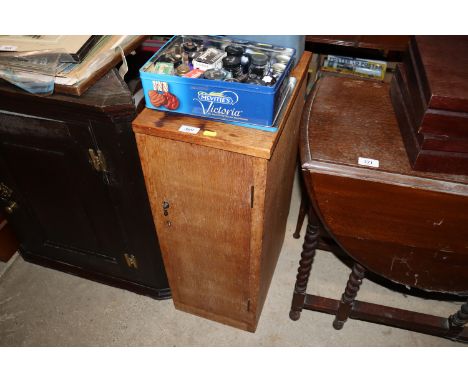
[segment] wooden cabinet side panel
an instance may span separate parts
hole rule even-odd
[[[262,281],[261,269],[262,265],[262,249],[264,236],[265,214],[265,197],[268,160],[254,157],[253,162],[254,194],[251,220],[251,238],[250,249],[251,253],[250,266],[250,283],[252,292],[251,297],[251,310],[255,317],[255,328],[258,322],[263,304],[263,299],[259,295],[260,286]]]
[[[287,219],[289,212],[294,176],[297,163],[297,158],[299,135],[299,126],[305,98],[306,81],[302,81],[297,97],[272,157],[269,161],[258,159],[257,163],[263,161],[267,163],[266,182],[264,208],[264,223],[260,270],[260,283],[259,287],[257,317],[261,313],[284,240]]]
[[[184,310],[223,322],[232,324],[232,320],[251,322],[249,295],[251,207],[252,161],[250,157],[221,150],[168,139],[136,134],[145,179],[165,265],[175,305],[184,306]],[[164,202],[168,203],[165,216],[163,206]]]

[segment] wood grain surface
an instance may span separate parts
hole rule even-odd
[[[441,135],[450,138],[468,140],[468,113],[429,108],[424,97],[420,76],[416,69],[412,53],[408,51],[404,63],[397,65],[394,77],[398,84],[403,96],[408,109],[414,120],[414,127],[418,133],[425,134]]]
[[[143,111],[133,124],[153,214],[176,308],[245,330],[255,331],[283,242],[290,201],[296,161],[299,121],[305,97],[306,81],[310,55],[306,51],[294,73],[297,83],[276,133],[269,133],[227,124],[148,110]],[[177,131],[181,124],[192,124],[197,122],[205,128],[217,132],[216,137],[194,136]]]
[[[30,114],[40,117],[51,119],[82,121],[84,117],[99,119],[103,119],[103,113],[113,114],[115,116],[124,115],[135,112],[133,103],[132,96],[127,86],[119,76],[115,70],[111,70],[84,94],[80,97],[67,95],[55,94],[45,97],[28,93],[10,84],[0,81],[0,109],[6,111],[17,112],[19,108],[23,114]]]
[[[393,107],[404,107],[409,118],[410,127],[412,131],[401,130],[402,134],[415,134],[421,149],[428,150],[436,150],[452,152],[468,152],[468,138],[463,138],[466,134],[468,126],[468,114],[443,111],[431,109],[427,109],[425,113],[422,113],[417,104],[417,96],[420,100],[419,107],[421,107],[421,93],[415,90],[414,81],[411,83],[411,92],[408,77],[408,66],[402,63],[397,65],[392,81],[396,83],[391,86],[398,86],[399,100],[393,103]]]
[[[421,134],[418,139],[421,149],[426,150],[452,152],[464,153],[468,153],[468,140],[462,139],[449,139],[445,136],[432,135],[428,134]]]
[[[338,241],[354,259],[364,265],[370,270],[398,283],[427,290],[468,294],[468,197],[384,184],[358,179],[343,178],[322,174],[312,174],[311,178],[318,207],[325,223]]]
[[[203,147],[167,139],[155,139],[150,136],[136,134],[152,210],[160,240],[160,244],[166,269],[171,287],[174,301],[187,306],[190,305],[218,315],[230,317],[238,321],[246,321],[248,311],[251,207],[252,163],[251,157],[211,148]],[[169,203],[166,217],[163,208],[163,202]]]
[[[411,168],[390,99],[388,84],[326,76],[317,83],[317,91],[311,95],[315,101],[308,105],[314,110],[307,113],[305,123],[311,124],[313,115],[314,129],[302,131],[310,145],[304,147],[303,166],[308,168],[316,164],[326,171],[333,171],[336,166],[343,165],[340,170],[354,175],[360,175],[392,183],[429,188],[427,189],[455,191],[464,193],[467,189],[468,176],[415,171]],[[379,160],[379,167],[375,170],[358,164],[359,157]],[[328,163],[332,163],[334,168],[329,168]]]
[[[424,93],[426,103],[430,108],[463,112],[468,112],[468,36],[415,36],[411,39],[410,48],[415,57],[416,67],[421,76],[421,83]]]
[[[305,100],[306,88],[305,73],[304,73],[293,108],[281,136],[270,160],[266,162],[266,175],[261,176],[265,181],[264,208],[264,218],[261,239],[262,239],[260,275],[259,306],[256,312],[259,316],[266,297],[281,249],[283,244],[290,204],[294,178],[299,139],[299,130],[301,115]],[[262,160],[258,159],[254,162],[258,164]]]
[[[411,169],[390,101],[388,85],[326,76],[320,80],[305,109],[301,142],[301,156],[310,193],[317,212],[331,235],[345,250],[350,256],[370,270],[398,283],[427,290],[468,294],[468,176],[417,172]],[[380,160],[378,169],[358,165],[358,157]]]
[[[395,77],[391,84],[391,97],[400,130],[412,168],[421,171],[429,171],[445,173],[468,175],[468,153],[464,152],[456,152],[444,150],[439,150],[443,147],[437,139],[426,143],[423,135],[417,132],[417,128],[414,124],[414,118],[412,118],[411,110],[407,102],[408,99],[403,96],[400,85]],[[445,143],[445,148],[454,148],[449,139]],[[423,145],[427,147],[428,144],[436,148],[434,149],[424,149]],[[464,143],[466,141],[461,141],[462,151],[466,150]]]

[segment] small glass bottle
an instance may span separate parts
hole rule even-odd
[[[204,78],[210,80],[224,80],[227,76],[228,72],[226,70],[222,69],[209,69],[204,72]]]
[[[252,53],[250,56],[251,61],[249,69],[249,72],[258,76],[261,78],[266,74],[268,61],[268,57],[266,54],[260,53]]]
[[[227,56],[222,59],[223,64],[223,68],[227,71],[231,73],[231,78],[236,78],[242,75],[243,73],[242,67],[241,64],[241,58],[237,56]]]
[[[268,86],[274,86],[276,82],[276,78],[274,76],[270,75],[267,75],[263,77],[261,81],[263,85]]]
[[[262,80],[261,82],[261,77],[253,73],[250,73],[245,81],[245,83],[250,84],[259,85],[263,85]]]
[[[190,70],[189,66],[186,64],[182,64],[177,67],[176,72],[177,75],[182,77],[183,76],[189,72]]]
[[[193,59],[197,57],[198,55],[198,46],[191,39],[187,39],[183,44],[182,46],[183,50],[184,63],[186,63],[189,67],[193,69],[192,63]]]
[[[281,75],[284,71],[286,69],[286,65],[278,62],[278,63],[273,64],[271,68],[272,74],[273,76],[277,78],[281,76]]]
[[[227,56],[235,56],[240,58],[242,70],[244,74],[248,73],[250,62],[250,54],[246,53],[244,47],[243,47],[239,45],[229,45],[225,47],[225,50],[227,54]]]
[[[172,54],[180,54],[180,56],[183,52],[182,46],[178,43],[177,43],[172,46]]]
[[[182,45],[184,52],[188,53],[191,52],[196,51],[198,47],[197,46],[191,39],[187,39]]]
[[[225,50],[227,54],[227,56],[235,56],[241,58],[244,53],[244,49],[242,46],[238,45],[229,45],[227,46],[226,46]]]
[[[278,54],[280,55],[276,55],[275,58],[276,62],[279,63],[286,65],[288,64],[291,58],[290,56],[283,54]]]

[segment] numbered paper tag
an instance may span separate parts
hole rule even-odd
[[[17,47],[16,46],[4,45],[0,45],[0,51],[16,51],[17,49]]]
[[[200,130],[200,128],[185,125],[181,125],[181,128],[180,126],[179,131],[191,134],[197,134]]]
[[[358,160],[358,164],[361,165],[365,166],[378,168],[379,166],[379,160],[372,159],[368,158],[359,157]]]

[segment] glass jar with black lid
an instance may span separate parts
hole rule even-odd
[[[242,70],[244,74],[248,73],[249,68],[250,64],[250,56],[247,52],[246,54],[243,46],[237,45],[229,45],[225,47],[225,50],[227,54],[227,56],[235,56],[240,58],[241,62]]]
[[[185,60],[184,60],[191,68],[193,59],[194,59],[200,54],[198,51],[198,45],[190,39],[187,39],[182,45],[184,53]]]
[[[231,73],[232,78],[236,78],[242,75],[243,73],[242,67],[241,64],[241,58],[238,56],[229,55],[225,57],[224,57],[222,61],[223,63],[223,68],[227,71]]]
[[[260,77],[262,77],[266,74],[267,70],[268,60],[269,60],[267,55],[263,53],[251,53],[250,56],[251,64],[250,62],[249,72],[256,75]]]
[[[222,80],[226,79],[228,73],[226,70],[222,69],[209,69],[204,72],[203,78],[210,80],[218,80],[222,81]]]
[[[235,56],[241,58],[244,53],[244,49],[242,46],[238,45],[228,45],[227,47],[226,45],[225,51],[227,54],[227,56]]]
[[[196,51],[198,47],[197,46],[191,39],[186,39],[184,43],[182,45],[184,52],[186,52],[187,53]]]
[[[263,85],[262,80],[261,82],[261,77],[253,73],[249,73],[246,78],[245,83],[250,84],[259,85]]]

